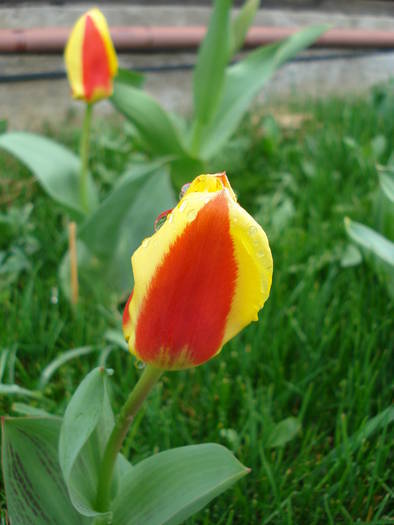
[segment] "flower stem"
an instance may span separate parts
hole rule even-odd
[[[92,103],[87,103],[86,106],[81,138],[80,147],[81,170],[80,175],[80,199],[82,207],[85,212],[89,212],[88,185],[88,171],[89,149],[89,138],[90,134],[91,120],[93,105]]]
[[[133,419],[144,401],[154,386],[157,382],[163,371],[149,365],[148,364],[128,398],[120,413],[109,439],[106,447],[100,469],[99,476],[96,507],[100,512],[105,512],[109,510],[110,498],[110,489],[116,460]]]

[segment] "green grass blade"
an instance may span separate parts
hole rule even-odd
[[[76,348],[77,349],[68,350],[64,353],[59,356],[46,366],[42,372],[39,383],[40,389],[44,388],[57,370],[63,365],[73,359],[87,355],[99,349],[97,347],[87,346]]]

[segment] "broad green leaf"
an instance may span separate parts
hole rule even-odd
[[[17,158],[30,169],[45,191],[55,200],[81,217],[84,213],[80,200],[79,191],[79,184],[80,162],[77,156],[64,147],[47,138],[27,132],[13,132],[0,135],[0,147]],[[91,178],[89,178],[89,209],[94,209],[98,203],[97,191]]]
[[[66,410],[60,434],[59,445],[59,461],[70,497],[75,508],[82,514],[89,517],[100,516],[110,518],[111,513],[101,513],[95,510],[96,505],[97,485],[99,469],[106,444],[114,425],[114,419],[109,400],[107,388],[107,372],[102,368],[96,368],[86,376],[75,392]],[[118,457],[112,488],[113,494],[117,491],[124,476],[130,470],[131,466],[123,456]]]
[[[66,410],[60,433],[59,444],[59,461],[71,500],[76,509],[85,516],[97,516],[101,514],[95,511],[95,501],[97,490],[97,476],[103,447],[113,426],[113,421],[109,425],[101,424],[99,433],[95,432],[102,421],[107,396],[106,391],[106,373],[104,369],[96,368],[86,376],[75,392]]]
[[[4,479],[9,518],[11,524],[20,525],[82,525],[91,523],[75,510],[69,499],[58,462],[57,449],[61,420],[53,417],[47,418],[7,418],[2,419],[2,456]]]
[[[235,131],[251,102],[265,84],[282,64],[310,45],[327,30],[328,25],[320,25],[308,28],[295,34],[283,41],[267,46],[262,47],[251,53],[243,60],[228,68],[226,73],[225,84],[219,107],[210,125],[205,128],[202,133],[203,140],[201,148],[201,157],[210,158],[222,147]]]
[[[260,4],[260,0],[246,0],[238,14],[233,21],[231,26],[230,39],[230,49],[229,56],[232,57],[242,48],[250,26],[253,22]]]
[[[391,266],[394,267],[394,243],[389,240],[370,228],[360,223],[352,221],[348,218],[345,218],[345,227],[351,239],[364,248],[370,251]]]
[[[162,211],[172,208],[175,204],[173,192],[167,171],[162,167],[161,162],[149,164],[143,168],[133,169],[122,179],[122,183],[116,186],[112,192],[103,202],[97,210],[83,225],[80,230],[79,236],[99,262],[106,273],[103,277],[114,290],[125,293],[131,289],[132,276],[130,258],[133,252],[145,237],[153,233],[153,225],[156,218]]]
[[[51,363],[45,367],[41,374],[40,381],[40,389],[44,388],[49,381],[52,376],[57,370],[57,369],[70,360],[84,356],[98,350],[98,347],[86,346],[74,349],[68,350],[60,355],[55,359]]]
[[[199,50],[197,62],[194,72],[193,81],[193,86],[195,117],[200,124],[207,124],[211,119],[218,103],[220,99],[224,82],[225,70],[229,57],[228,53],[229,47],[229,34],[231,0],[216,0],[206,35]]]
[[[301,428],[301,424],[299,420],[293,417],[290,417],[283,420],[278,423],[273,425],[266,442],[265,445],[268,448],[272,448],[281,447],[293,439],[299,432]]]
[[[119,68],[116,78],[116,81],[128,85],[138,88],[142,87],[145,81],[144,75],[135,71],[127,69]]]
[[[123,479],[122,487],[113,503],[113,523],[117,525],[178,525],[207,505],[210,501],[248,473],[248,469],[243,466],[226,448],[216,444],[205,444],[178,448],[166,451],[153,456],[136,465]]]
[[[114,90],[111,101],[116,108],[129,119],[137,130],[148,151],[155,155],[183,155],[183,147],[179,136],[171,118],[155,99],[143,91],[116,79],[114,80]]]

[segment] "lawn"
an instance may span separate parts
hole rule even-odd
[[[391,406],[394,338],[392,298],[369,264],[343,265],[349,241],[344,226],[345,215],[373,227],[378,182],[376,165],[394,162],[394,99],[393,84],[374,89],[364,97],[310,102],[293,101],[272,110],[256,106],[219,159],[215,159],[215,169],[228,165],[228,175],[242,205],[256,217],[269,236],[274,260],[274,277],[271,295],[258,320],[225,346],[219,357],[196,369],[165,374],[137,418],[126,441],[124,452],[134,462],[171,447],[202,442],[218,442],[228,447],[252,472],[187,523],[203,525],[362,523],[389,524],[394,519],[390,470],[393,410]],[[108,329],[120,332],[121,304],[116,310],[100,299],[100,285],[73,311],[59,289],[57,266],[67,247],[67,220],[63,211],[47,198],[26,170],[8,156],[1,154],[0,217],[0,382],[18,385],[30,391],[0,396],[1,414],[16,414],[21,402],[60,415],[84,375],[100,362],[113,369],[112,394],[114,407],[121,406],[140,373],[140,365],[119,345],[108,355]],[[93,136],[92,172],[104,193],[126,166],[133,149],[128,127],[119,121],[103,128],[99,123]],[[97,350],[57,368],[42,394],[36,394],[42,369],[61,353],[88,345]],[[77,150],[78,130],[70,123],[59,129],[44,130]],[[1,507],[4,516],[5,502],[2,492]]]

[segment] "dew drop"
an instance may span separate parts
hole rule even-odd
[[[249,234],[252,236],[256,235],[256,234],[258,230],[256,226],[253,225],[249,227]]]
[[[146,365],[142,360],[136,359],[134,362],[134,366],[139,370],[140,370],[144,369]]]
[[[168,222],[171,223],[173,222],[173,216],[171,213],[168,217]]]
[[[56,287],[52,287],[51,289],[51,293],[50,300],[51,304],[58,304],[58,297],[59,293],[58,292],[58,288]]]
[[[186,209],[187,205],[187,204],[184,200],[184,203],[183,201],[179,208],[179,211],[182,212]]]
[[[185,194],[189,188],[190,187],[190,183],[187,183],[182,186],[179,196],[179,199],[182,199]]]
[[[149,242],[149,238],[148,240],[147,238],[143,240],[142,245],[141,243],[142,248],[146,248],[149,244],[150,240]]]

